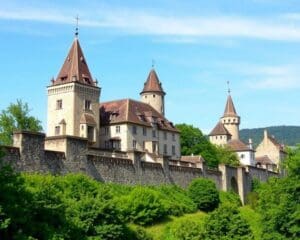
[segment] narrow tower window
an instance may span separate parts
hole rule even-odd
[[[60,99],[56,101],[56,108],[57,110],[62,109],[62,99]]]
[[[91,110],[91,101],[89,100],[85,100],[85,110]]]

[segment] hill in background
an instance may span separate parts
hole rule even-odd
[[[240,137],[243,141],[247,143],[250,137],[251,138],[255,147],[262,141],[263,137],[263,133],[266,128],[267,130],[269,135],[274,135],[274,136],[278,141],[280,143],[290,146],[294,146],[299,143],[300,143],[300,126],[270,126],[272,127],[260,128],[248,129],[244,129],[240,130]]]

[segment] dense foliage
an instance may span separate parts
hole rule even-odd
[[[237,166],[239,163],[238,156],[233,152],[228,149],[229,148],[218,147],[210,143],[206,136],[203,135],[200,129],[192,126],[193,125],[181,124],[176,124],[176,128],[180,129],[181,134],[180,138],[181,146],[181,155],[201,155],[205,160],[208,167],[215,168],[220,163],[221,163],[233,166]]]
[[[37,132],[42,130],[41,122],[37,119],[34,117],[29,115],[30,111],[29,107],[28,107],[27,103],[23,103],[21,100],[17,100],[17,103],[9,105],[6,110],[2,110],[0,114],[0,144],[5,145],[11,145],[12,143],[12,139],[13,131],[18,130],[26,130],[30,131]]]
[[[296,146],[296,144],[300,143],[300,126],[271,126],[273,127],[260,128],[248,129],[244,129],[240,130],[240,138],[247,143],[249,138],[252,138],[253,142],[253,145],[256,146],[262,141],[263,135],[264,130],[267,129],[269,135],[274,135],[275,137],[279,142],[289,146]]]
[[[188,188],[188,194],[193,201],[197,204],[198,209],[199,209],[206,212],[211,211],[218,207],[220,201],[219,197],[219,193],[216,187],[215,183],[208,179],[200,178],[196,179],[194,179],[190,184]]]

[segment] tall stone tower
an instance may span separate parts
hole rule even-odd
[[[228,95],[224,113],[220,120],[221,122],[228,131],[230,133],[232,141],[233,140],[238,140],[239,138],[239,133],[240,117],[237,115],[230,93]]]
[[[165,114],[164,98],[166,94],[163,90],[162,86],[154,69],[155,68],[152,68],[145,83],[144,82],[144,87],[141,93],[140,92],[141,100],[141,101],[150,105],[156,110],[164,116]]]
[[[99,114],[99,107],[100,89],[97,85],[97,81],[94,81],[90,72],[82,50],[80,46],[77,33],[61,69],[56,79],[52,79],[51,85],[47,87],[48,97],[47,132],[47,137],[65,135],[87,138],[90,145],[97,147],[99,146],[99,129],[100,125]]]

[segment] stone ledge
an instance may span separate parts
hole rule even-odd
[[[43,137],[47,136],[44,134],[46,133],[36,132],[24,130],[16,130],[18,131],[14,131],[13,134],[22,134],[31,135]]]
[[[64,139],[72,139],[84,141],[88,142],[88,140],[89,139],[80,137],[68,135],[57,135],[59,136],[54,136],[46,137],[45,140],[49,140]]]

